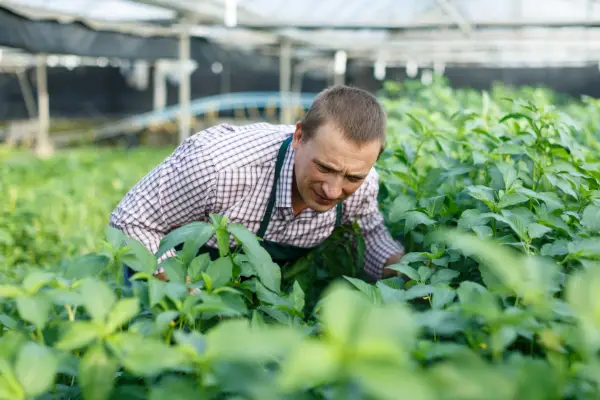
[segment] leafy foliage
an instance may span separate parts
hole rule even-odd
[[[138,398],[339,399],[396,399],[409,393],[412,399],[591,399],[600,397],[600,301],[595,294],[600,290],[600,176],[595,117],[598,105],[591,99],[554,106],[550,104],[563,100],[544,90],[497,88],[491,93],[453,90],[441,82],[425,88],[410,81],[403,85],[389,83],[381,96],[390,116],[389,143],[377,166],[381,179],[380,204],[391,232],[406,245],[407,253],[391,268],[402,275],[372,282],[360,275],[365,249],[357,226],[344,227],[312,254],[280,269],[248,230],[214,214],[209,222],[196,222],[177,229],[164,238],[156,255],[114,229],[105,228],[102,250],[44,268],[22,270],[0,284],[0,399],[134,399]],[[231,234],[240,246],[230,250],[222,238],[217,259],[196,252],[212,235],[226,239]],[[129,286],[123,281],[122,268],[125,263],[136,271]],[[161,281],[152,274],[158,265],[164,267],[170,281]],[[174,256],[159,262],[160,255],[180,245]]]

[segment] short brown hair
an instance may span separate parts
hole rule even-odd
[[[304,139],[310,139],[321,125],[328,121],[332,122],[343,131],[346,137],[360,144],[380,140],[383,148],[386,136],[386,114],[374,95],[362,89],[343,85],[335,85],[319,93],[301,122]]]

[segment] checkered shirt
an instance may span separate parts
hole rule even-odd
[[[110,217],[111,226],[136,239],[154,253],[158,250],[161,239],[170,231],[192,221],[208,221],[211,213],[227,216],[232,223],[240,223],[256,234],[266,209],[273,183],[277,154],[283,141],[294,132],[295,126],[261,123],[243,126],[218,125],[200,132],[187,139],[167,158],[154,168],[129,191],[115,208]],[[289,145],[277,187],[275,207],[264,239],[303,247],[316,246],[330,236],[335,226],[336,208],[320,213],[307,208],[294,218],[291,195],[294,149]],[[351,224],[357,219],[366,243],[365,256],[365,272],[375,278],[381,278],[384,263],[390,256],[404,250],[402,245],[394,240],[386,229],[377,203],[378,175],[373,168],[360,188],[343,203],[342,224]],[[207,243],[210,247],[217,247],[214,235]]]

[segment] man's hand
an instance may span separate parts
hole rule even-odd
[[[401,252],[393,255],[389,258],[388,259],[384,265],[383,274],[383,278],[387,278],[391,277],[396,276],[400,277],[404,279],[409,279],[407,276],[400,272],[386,268],[387,267],[394,264],[398,263],[400,259],[404,256],[405,252]]]
[[[167,275],[166,275],[164,271],[160,271],[162,272],[155,273],[154,276],[163,281],[168,281]]]

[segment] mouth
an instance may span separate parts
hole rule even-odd
[[[335,200],[331,200],[319,195],[319,193],[313,190],[315,194],[316,202],[320,204],[320,205],[324,205],[328,206],[333,204]]]

